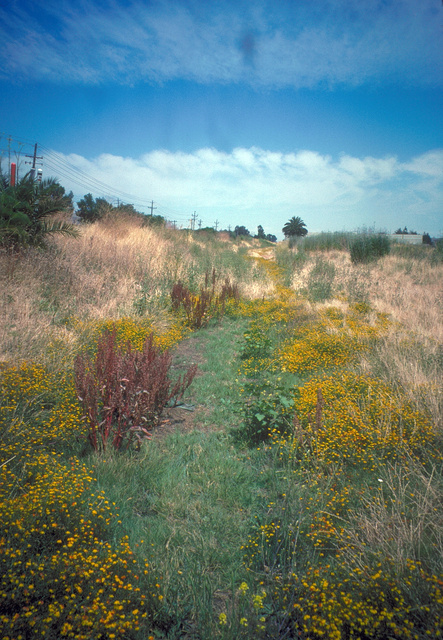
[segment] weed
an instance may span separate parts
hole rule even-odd
[[[184,311],[187,324],[193,329],[198,329],[205,325],[213,318],[221,318],[224,313],[227,299],[238,301],[239,297],[238,287],[227,278],[223,284],[220,291],[216,293],[216,285],[218,277],[214,268],[211,275],[207,271],[205,275],[205,284],[201,289],[199,294],[193,294],[180,280],[174,285],[171,292],[171,297],[172,307],[175,312]]]
[[[115,450],[128,447],[134,439],[139,445],[142,440],[150,437],[149,429],[157,425],[164,408],[173,399],[176,403],[191,384],[197,369],[196,365],[191,366],[185,374],[172,384],[168,376],[172,358],[168,352],[161,352],[154,344],[153,334],[148,335],[141,352],[134,350],[128,342],[125,352],[118,347],[115,328],[112,332],[107,332],[99,339],[96,357],[93,361],[87,352],[77,356],[74,363],[76,387],[79,398],[84,408],[89,426],[89,440],[95,450],[105,450],[110,440]]]

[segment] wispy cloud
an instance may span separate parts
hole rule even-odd
[[[184,78],[203,83],[216,82],[245,82],[255,86],[282,87],[306,87],[341,84],[356,85],[370,81],[390,80],[403,83],[441,85],[443,81],[443,9],[436,0],[367,0],[363,3],[352,0],[320,0],[316,2],[277,3],[265,0],[216,3],[200,2],[125,2],[84,0],[74,3],[64,0],[47,0],[43,2],[20,2],[16,0],[0,8],[0,75],[7,78],[25,79],[29,78],[46,79],[56,82],[109,83],[163,82],[171,79]]]
[[[230,154],[207,148],[191,153],[175,153],[157,150],[135,159],[104,154],[90,161],[78,155],[63,156],[65,160],[91,177],[144,200],[154,199],[160,213],[183,222],[196,210],[205,225],[211,225],[217,216],[223,226],[242,224],[255,231],[258,224],[262,224],[268,232],[279,233],[285,221],[294,215],[300,215],[312,231],[350,229],[375,223],[378,227],[394,230],[401,225],[436,234],[443,230],[441,215],[443,208],[443,150],[435,150],[402,164],[394,157],[379,158],[331,157],[307,150],[287,154],[271,152],[258,148],[236,148]],[[78,194],[80,188],[65,179],[61,183]]]

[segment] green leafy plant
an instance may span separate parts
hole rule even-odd
[[[241,359],[246,360],[252,358],[264,359],[269,358],[272,352],[272,341],[267,334],[267,332],[256,322],[252,322],[248,330],[243,335],[245,342],[240,354]]]
[[[89,427],[89,440],[94,450],[105,450],[110,440],[115,451],[128,446],[135,440],[138,446],[141,441],[150,437],[148,429],[157,425],[164,408],[173,400],[176,404],[190,385],[196,374],[197,366],[193,365],[174,383],[168,378],[172,357],[167,351],[162,352],[155,346],[152,333],[148,336],[141,351],[134,350],[128,342],[126,350],[118,348],[116,330],[103,334],[98,343],[97,354],[93,360],[87,353],[79,354],[75,360],[75,382],[78,395],[85,411]]]
[[[73,225],[63,221],[51,219],[54,214],[69,212],[72,207],[72,197],[65,194],[64,188],[60,186],[55,179],[49,179],[38,183],[28,174],[15,185],[11,185],[5,176],[0,175],[0,246],[15,250],[28,246],[45,247],[48,236],[55,234],[62,234],[74,237],[78,236],[78,231]]]
[[[287,388],[274,379],[264,377],[259,380],[245,385],[245,398],[240,405],[243,418],[243,423],[238,432],[239,439],[243,439],[251,446],[268,440],[275,434],[289,434],[293,429],[294,403]]]

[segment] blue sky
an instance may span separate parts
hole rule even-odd
[[[283,224],[294,215],[302,217],[311,232],[372,227],[393,231],[399,227],[443,235],[443,8],[441,0],[247,0],[227,1],[177,0],[76,0],[0,0],[0,144],[5,164],[10,150],[21,149],[21,161],[37,141],[45,177],[54,176],[79,199],[86,193],[132,203],[146,213],[152,200],[157,212],[185,227],[195,210],[203,226],[234,227],[239,223],[255,233],[259,224],[280,238]]]

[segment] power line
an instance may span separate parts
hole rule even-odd
[[[150,210],[152,216],[154,209],[165,218],[174,219],[174,223],[189,223],[189,214],[167,206],[159,204],[154,208],[154,200],[148,200],[120,190],[90,175],[70,162],[61,154],[43,145],[23,139],[20,140],[10,135],[6,137],[6,133],[0,131],[0,142],[5,136],[8,143],[7,149],[0,150],[1,153],[21,153],[23,146],[28,145],[35,148],[33,155],[27,154],[23,155],[33,158],[33,168],[35,168],[36,160],[43,160],[44,167],[61,179],[66,180],[79,186],[88,192],[92,192],[103,197],[108,200],[125,200],[137,207]],[[195,228],[196,212],[193,213],[191,224],[191,228]],[[11,142],[19,146],[19,150],[11,149]],[[37,156],[37,144],[43,156]],[[201,226],[201,220],[198,225]]]
[[[149,201],[137,197],[121,190],[117,190],[112,186],[93,177],[75,166],[69,162],[59,154],[41,145],[41,147],[45,153],[45,161],[52,170],[58,171],[66,178],[84,187],[89,188],[95,191],[106,192],[114,194],[116,198],[119,196],[124,199],[135,201],[145,202],[143,206],[149,206]]]

